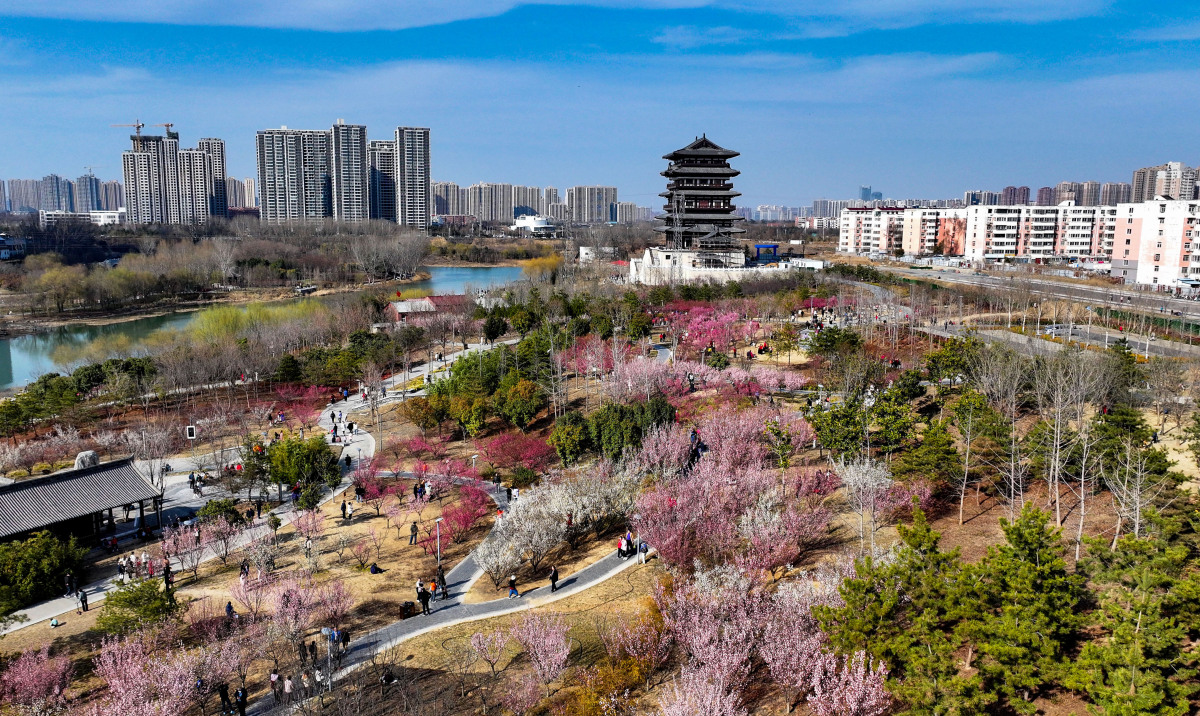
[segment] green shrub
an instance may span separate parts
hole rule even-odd
[[[243,522],[244,516],[235,506],[235,500],[231,498],[229,499],[219,499],[209,500],[196,514],[202,521],[207,520],[215,519],[221,516],[225,517],[233,524],[239,524]]]
[[[0,614],[7,614],[22,607],[62,595],[65,574],[69,570],[77,577],[77,583],[84,584],[86,571],[84,560],[87,549],[78,545],[73,536],[63,540],[43,530],[24,540],[0,543]]]
[[[528,487],[534,484],[538,479],[538,474],[533,470],[527,467],[521,466],[514,469],[511,475],[510,480],[511,487],[520,489]]]
[[[175,599],[173,590],[163,588],[162,579],[143,579],[123,584],[108,594],[102,606],[97,622],[97,628],[109,634],[123,634],[167,620],[178,613],[180,606]]]

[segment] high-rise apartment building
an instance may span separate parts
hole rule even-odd
[[[247,177],[242,180],[245,202],[245,207],[250,208],[259,206],[255,179]]]
[[[541,188],[534,186],[513,186],[513,203],[515,216],[532,215],[540,215],[544,213],[543,195]]]
[[[37,212],[41,206],[40,193],[40,181],[25,179],[12,179],[8,181],[10,208],[13,213],[26,213]]]
[[[1128,183],[1115,182],[1109,182],[1101,185],[1099,204],[1107,206],[1114,206],[1118,204],[1131,202],[1132,196],[1132,185]]]
[[[368,142],[367,150],[369,161],[368,193],[370,202],[370,219],[396,223],[397,213],[396,191],[397,187],[396,164],[396,144],[394,140],[373,140]]]
[[[434,200],[434,215],[441,216],[460,216],[469,214],[467,196],[467,190],[452,182],[433,182],[432,189]]]
[[[270,223],[319,221],[333,216],[330,159],[330,132],[317,130],[296,130],[284,128],[259,131],[256,136],[256,149],[258,172],[258,185],[261,192],[260,207],[260,219]]]
[[[859,189],[859,199],[863,201],[870,201],[872,198],[872,187],[869,185],[861,185]]]
[[[1079,193],[1077,197],[1077,203],[1083,206],[1097,206],[1101,204],[1100,198],[1101,190],[1101,186],[1099,182],[1095,181],[1087,181],[1079,184]]]
[[[1052,206],[1056,204],[1056,192],[1054,187],[1040,187],[1037,192],[1035,204],[1038,206]]]
[[[1197,170],[1187,166],[1180,162],[1169,162],[1161,165],[1139,169],[1134,172],[1132,182],[1132,203],[1138,203],[1153,200],[1159,196],[1182,200],[1192,200],[1196,195]]]
[[[1081,191],[1081,185],[1076,182],[1064,181],[1057,184],[1055,188],[1055,203],[1069,202],[1083,203],[1080,199]]]
[[[1030,188],[1027,186],[1010,186],[1004,188],[1000,193],[1000,203],[1004,205],[1015,205],[1028,204],[1030,196]]]
[[[412,127],[397,127],[395,131],[397,184],[396,188],[397,220],[399,224],[423,230],[428,230],[432,214],[432,197],[430,151],[430,128]]]
[[[977,190],[979,191],[968,191],[964,193],[963,203],[965,206],[980,205],[998,205],[1000,202],[1000,194],[996,192]]]
[[[207,223],[212,216],[212,189],[215,184],[213,173],[213,159],[207,152],[197,149],[188,149],[177,152],[179,199],[177,223],[188,225],[199,225]]]
[[[503,183],[484,183],[480,182],[467,188],[467,214],[473,215],[482,222],[502,222],[509,225],[515,217],[513,205],[513,188],[511,184]]]
[[[224,140],[216,138],[202,138],[197,141],[197,149],[207,154],[211,165],[212,183],[209,192],[209,211],[212,216],[220,218],[228,218],[228,209],[230,205],[227,192],[226,153]]]
[[[5,185],[5,181],[0,181],[0,212],[6,212],[10,211]]]
[[[246,207],[245,200],[245,191],[242,182],[236,178],[227,176],[224,180],[226,191],[226,195],[227,207],[231,209],[236,208],[242,208]]]
[[[613,220],[613,207],[618,201],[617,188],[609,186],[575,186],[567,190],[566,202],[569,208],[571,220],[575,223],[588,224],[606,223]]]
[[[558,188],[553,187],[546,187],[543,191],[543,200],[542,204],[544,213],[548,213],[550,205],[561,203],[561,201]]]
[[[330,171],[332,218],[338,221],[353,223],[366,222],[370,217],[370,205],[368,193],[369,161],[367,150],[367,129],[365,125],[347,124],[339,118],[330,131]]]
[[[39,194],[40,204],[39,209],[47,211],[74,211],[71,182],[67,179],[55,174],[44,176],[41,182]]]
[[[132,149],[122,154],[125,201],[128,223],[200,224],[208,222],[213,216],[226,217],[228,208],[224,178],[225,154],[224,141],[208,137],[199,141],[196,149],[180,150],[178,133],[168,130],[164,136],[150,135],[131,135]]]
[[[76,179],[73,186],[74,206],[74,211],[82,213],[102,209],[101,182],[93,174],[86,174]]]
[[[123,187],[120,181],[104,181],[101,186],[101,210],[108,211],[115,211],[119,209],[124,208],[125,204]]]

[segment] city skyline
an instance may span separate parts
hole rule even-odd
[[[271,125],[326,126],[332,114],[366,126],[431,126],[435,179],[467,185],[482,179],[524,185],[612,185],[637,204],[653,205],[657,156],[704,133],[740,150],[746,204],[802,204],[832,193],[849,198],[865,178],[894,196],[952,197],[971,187],[1052,186],[1066,177],[1128,182],[1130,168],[1179,161],[1195,165],[1186,100],[1200,79],[1190,68],[1197,10],[1097,0],[1049,9],[1029,0],[951,5],[939,0],[893,2],[878,6],[844,0],[807,14],[786,3],[768,3],[751,12],[743,5],[629,0],[598,7],[463,3],[397,10],[390,2],[350,8],[332,24],[309,4],[283,14],[254,1],[221,20],[243,26],[219,28],[197,2],[164,8],[141,3],[101,11],[76,2],[24,6],[1,1],[0,61],[7,66],[0,87],[10,99],[0,113],[8,138],[3,173],[9,176],[79,175],[88,164],[100,175],[117,175],[113,157],[126,140],[110,123],[169,120],[188,135],[224,137],[230,176],[254,176],[254,131]],[[715,99],[704,91],[715,83],[731,88]],[[513,37],[537,38],[513,51]],[[1124,97],[1119,114],[1105,97]]]

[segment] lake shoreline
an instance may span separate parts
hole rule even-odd
[[[8,322],[0,316],[0,337],[8,338],[49,333],[62,328],[89,326],[105,326],[183,313],[190,313],[218,306],[270,303],[301,298],[312,298],[368,290],[373,287],[403,286],[408,284],[425,282],[432,279],[432,275],[425,266],[413,278],[388,281],[371,284],[357,284],[320,289],[303,296],[297,295],[294,290],[280,289],[250,289],[228,292],[208,300],[183,301],[169,306],[155,305],[116,314],[83,316],[68,318],[40,318],[20,317]]]

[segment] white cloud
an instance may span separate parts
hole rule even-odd
[[[89,0],[58,0],[54,2],[29,2],[25,0],[0,0],[0,16],[39,17],[112,22],[117,21],[194,25],[220,25],[348,31],[409,28],[442,24],[458,20],[496,16],[522,4],[539,4],[668,9],[710,6],[748,12],[772,14],[820,23],[805,29],[806,34],[836,34],[874,27],[904,27],[930,23],[986,21],[1037,22],[1090,15],[1107,7],[1112,0],[1077,0],[1073,2],[1048,2],[1044,0],[583,0],[563,0],[529,3],[518,0],[379,0],[248,0],[234,5],[218,0],[124,0],[118,3]]]

